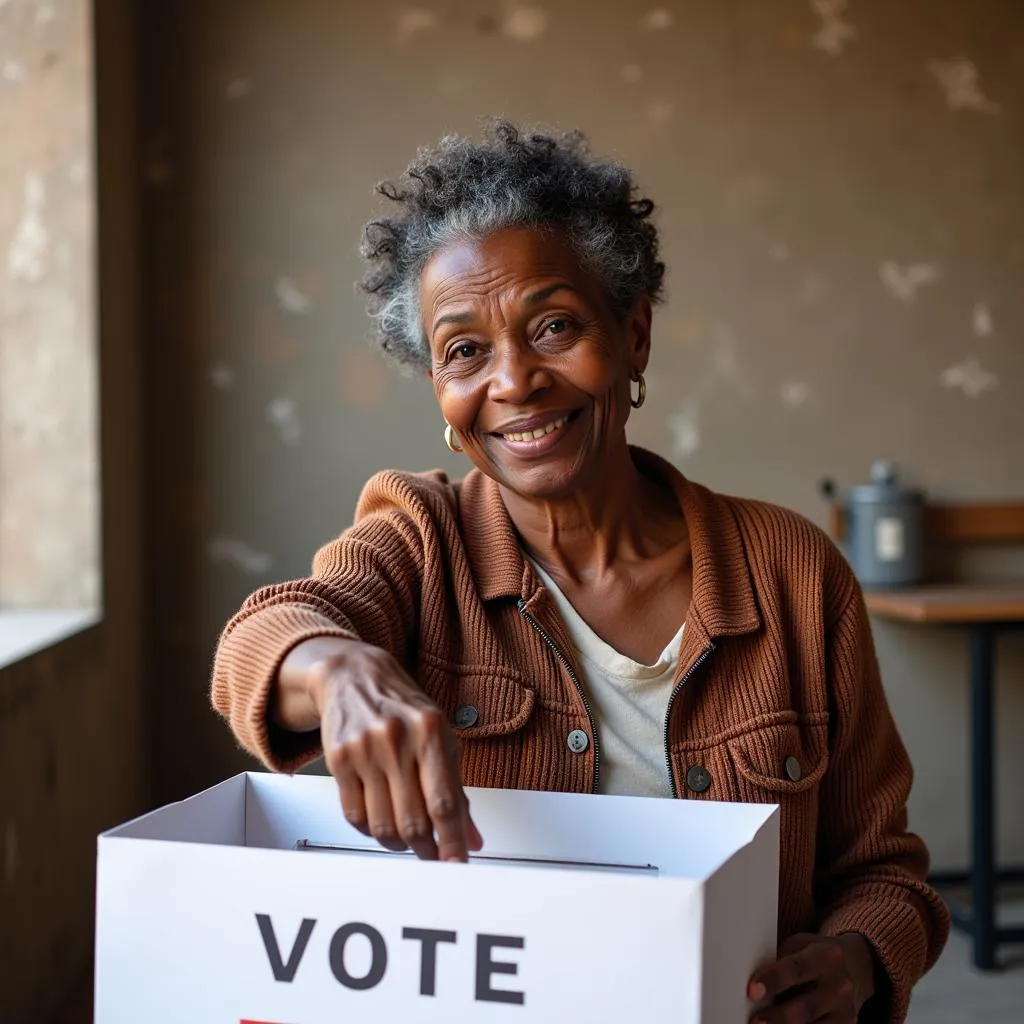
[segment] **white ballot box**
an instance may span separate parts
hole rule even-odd
[[[466,864],[429,862],[385,851],[345,823],[333,778],[245,773],[182,802],[165,807],[98,837],[95,1024],[337,1024],[341,1022],[480,1022],[744,1024],[750,1011],[745,989],[752,970],[775,952],[779,864],[777,806],[481,789],[468,789],[473,814],[487,845]]]

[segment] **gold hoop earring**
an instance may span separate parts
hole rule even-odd
[[[450,451],[457,454],[463,452],[463,448],[457,441],[455,432],[451,425],[446,423],[444,434],[445,443]]]
[[[630,405],[635,409],[639,409],[644,403],[646,399],[646,384],[643,374],[639,374],[635,379],[638,384],[638,394],[635,400],[630,396]]]

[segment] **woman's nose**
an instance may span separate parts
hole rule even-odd
[[[495,401],[519,405],[527,404],[530,398],[550,385],[551,377],[542,360],[529,346],[513,344],[502,345],[499,356],[493,363],[493,370],[488,390],[488,397]]]

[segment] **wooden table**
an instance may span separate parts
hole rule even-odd
[[[969,909],[951,902],[950,909],[954,924],[972,935],[974,964],[981,970],[994,970],[998,945],[1024,941],[1024,928],[998,927],[996,919],[997,888],[1000,881],[1024,881],[1024,870],[997,871],[995,857],[993,665],[996,633],[1001,629],[1024,626],[1024,585],[954,584],[864,593],[869,612],[877,617],[906,622],[965,628],[969,646],[972,858],[969,875],[971,902]],[[943,881],[959,881],[955,876],[944,876]]]

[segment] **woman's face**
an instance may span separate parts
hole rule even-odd
[[[420,292],[424,326],[430,344],[433,368],[430,373],[442,414],[456,432],[468,458],[485,473],[522,496],[556,499],[586,486],[601,469],[608,453],[625,444],[624,427],[630,411],[630,381],[645,370],[648,357],[651,313],[649,300],[639,300],[625,323],[615,316],[603,287],[583,268],[567,238],[559,232],[523,228],[500,231],[481,241],[458,242],[436,254],[422,270]]]

